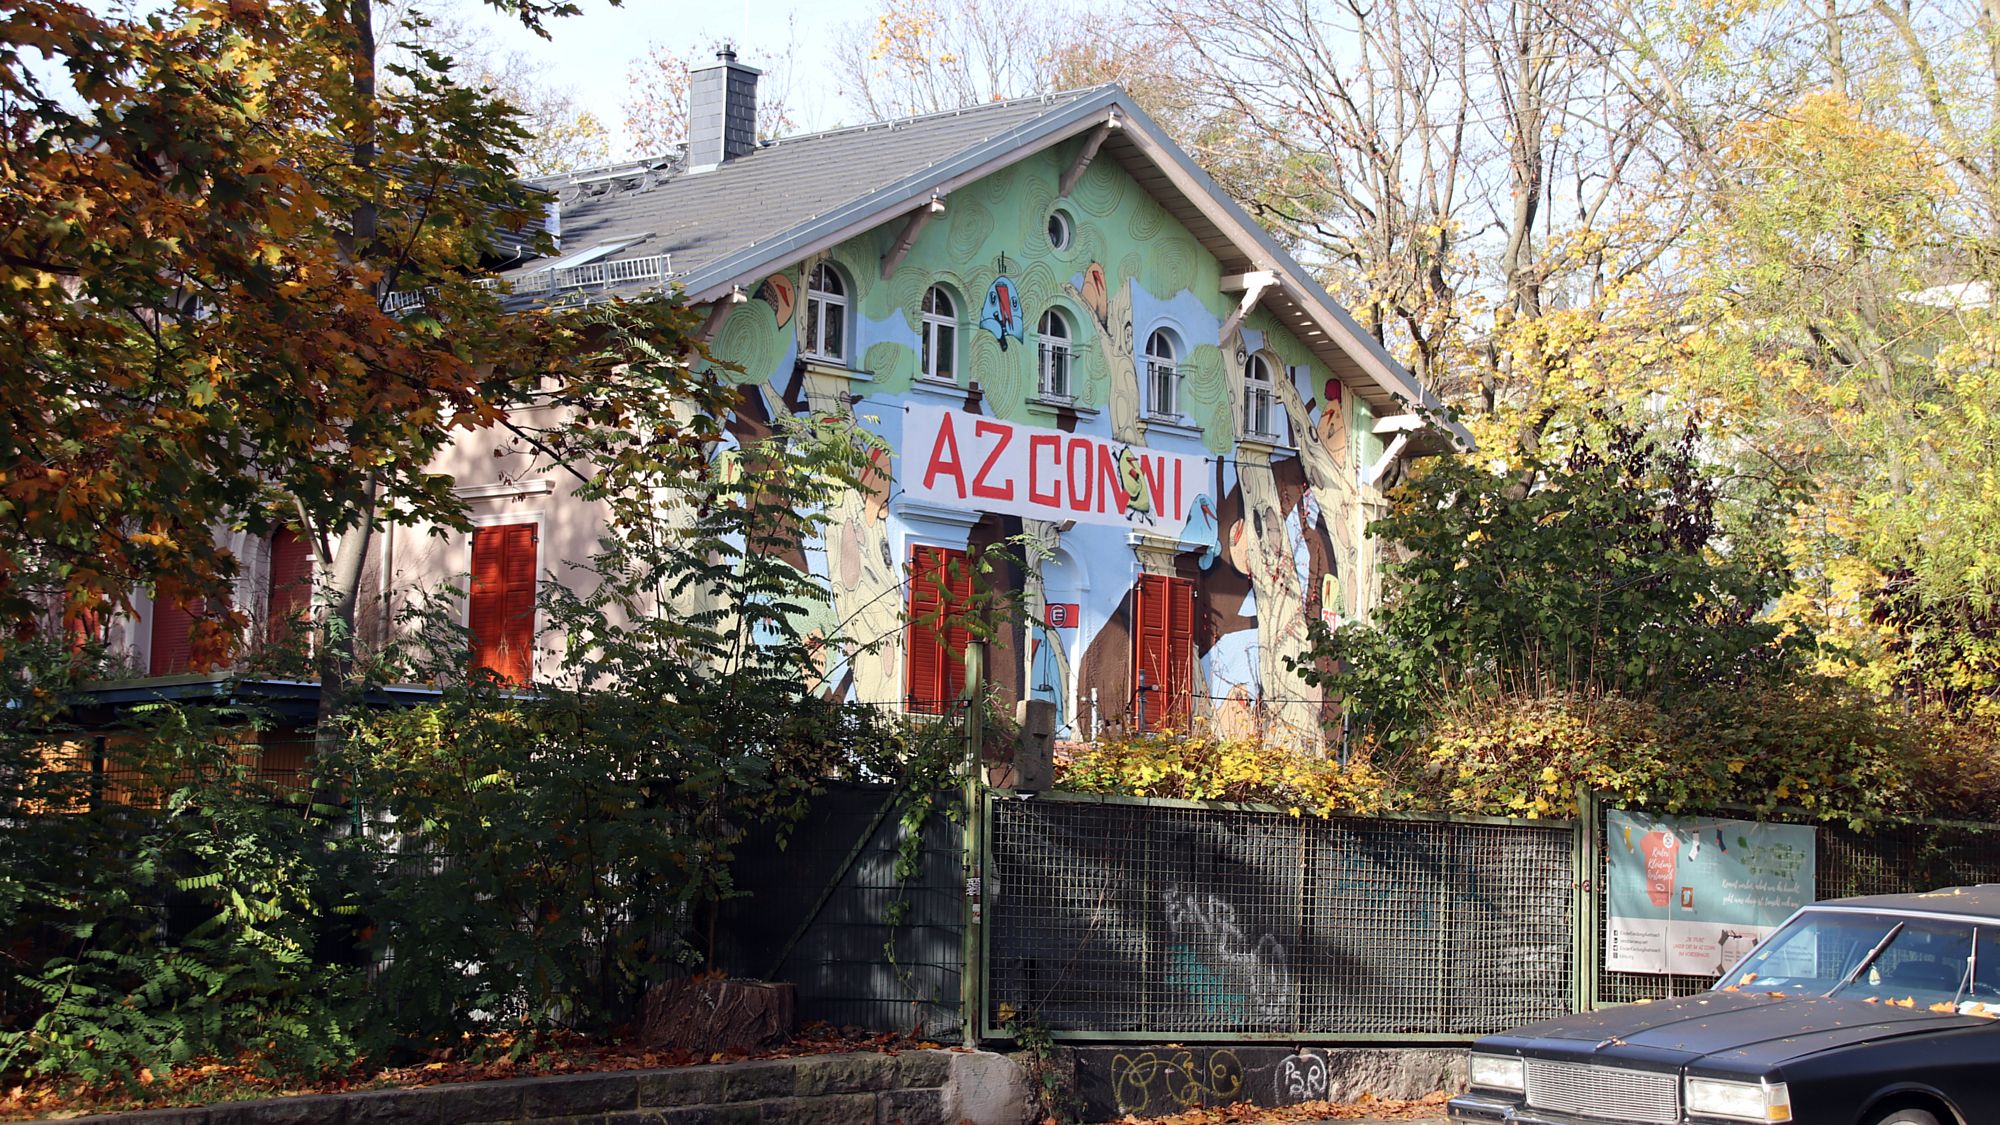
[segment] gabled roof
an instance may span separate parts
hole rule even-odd
[[[535,181],[562,201],[561,240],[565,256],[619,242],[605,260],[651,259],[659,269],[623,270],[625,280],[593,291],[630,294],[666,279],[682,287],[695,305],[713,301],[804,258],[885,223],[1030,155],[1115,121],[1096,157],[1115,159],[1218,259],[1224,276],[1270,274],[1261,303],[1380,414],[1441,407],[1273,237],[1235,203],[1117,86],[1104,86],[772,141],[707,172],[683,172],[675,162],[657,162]],[[520,293],[545,289],[547,262],[534,262],[505,274]],[[1470,449],[1471,436],[1455,423],[1445,423],[1451,443]]]

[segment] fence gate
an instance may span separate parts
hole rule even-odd
[[[1580,1002],[1580,918],[1589,917],[1577,879],[1579,834],[1574,824],[1474,818],[1299,818],[1268,810],[1089,795],[1047,794],[1025,801],[988,796],[985,809],[984,1036],[1003,1035],[1014,1014],[1032,1012],[1051,1032],[1071,1038],[1205,1040],[1460,1039],[1574,1011]]]

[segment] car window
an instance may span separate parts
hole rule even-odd
[[[1758,947],[1720,982],[1719,987],[1728,988],[1826,993],[1839,983],[1893,928],[1897,920],[1888,916],[1860,913],[1808,911],[1799,915]]]
[[[1969,924],[1921,919],[1908,922],[1850,989],[1863,996],[1878,995],[1883,999],[1914,1000],[1918,1006],[1955,1001],[1966,978],[1973,935]]]
[[[1975,966],[1970,998],[1984,1002],[2000,1002],[2000,926],[1980,926],[1977,931]]]

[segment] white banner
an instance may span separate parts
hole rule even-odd
[[[913,404],[906,407],[898,482],[907,496],[936,504],[1047,520],[1158,528],[1176,534],[1185,523],[1192,503],[1206,486],[1207,463],[1202,457],[1170,453],[1079,434],[1019,424],[940,407]]]

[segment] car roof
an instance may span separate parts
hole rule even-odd
[[[1945,888],[1927,892],[1859,896],[1828,900],[1813,904],[1819,908],[1832,908],[1900,911],[1981,918],[2000,919],[2000,883]]]

